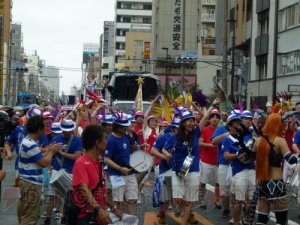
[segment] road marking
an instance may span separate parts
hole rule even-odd
[[[146,212],[144,215],[144,225],[151,225],[158,224],[158,218],[155,213]]]
[[[208,225],[213,225],[213,223],[212,223],[206,219],[202,216],[197,213],[193,213],[195,218],[197,219],[195,220],[197,220],[203,224]]]

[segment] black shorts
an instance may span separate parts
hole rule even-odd
[[[283,180],[268,180],[270,181],[265,181],[261,184],[259,185],[258,192],[258,198],[264,198],[267,200],[273,200],[283,198],[287,195],[285,186]]]

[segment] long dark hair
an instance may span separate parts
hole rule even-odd
[[[178,131],[176,135],[176,137],[178,141],[178,143],[182,145],[185,141],[189,142],[193,139],[194,135],[194,128],[190,133],[189,131],[186,135],[186,130],[183,124],[184,124],[185,121],[189,119],[187,119],[181,122],[180,123],[180,127],[179,125]]]

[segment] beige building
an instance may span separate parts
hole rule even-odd
[[[185,0],[181,1],[167,0],[163,1],[159,0],[153,0],[152,21],[152,38],[151,59],[156,62],[153,65],[153,72],[160,77],[163,86],[170,81],[179,81],[182,73],[181,64],[175,63],[175,59],[180,56],[183,50],[194,52],[198,52],[198,45],[201,40],[200,38],[201,28],[201,0]],[[184,77],[189,83],[194,83],[197,81],[196,76],[196,65],[185,64],[183,71]]]
[[[202,0],[201,21],[201,35],[202,51],[203,55],[215,55],[215,36],[216,16],[216,0]]]
[[[149,32],[131,31],[126,33],[126,41],[125,56],[124,65],[123,69],[126,69],[130,71],[141,71],[150,72],[151,66],[150,68],[150,64],[145,61],[150,58],[150,54],[149,56],[147,48],[150,48],[151,38],[151,33]]]

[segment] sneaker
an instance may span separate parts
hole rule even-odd
[[[181,214],[181,209],[180,205],[175,205],[174,210],[174,214],[177,219]]]
[[[46,212],[44,212],[44,214],[40,217],[43,219],[47,218],[46,217]]]
[[[222,217],[223,218],[229,218],[230,210],[223,210]]]
[[[50,218],[49,217],[45,219],[43,225],[50,225]]]
[[[158,222],[159,225],[166,224],[166,221],[165,217],[159,217]]]
[[[243,218],[239,223],[241,225],[250,225],[250,223]]]
[[[188,223],[193,224],[198,224],[198,221],[195,219],[194,214],[191,214],[191,215],[188,220]]]
[[[234,224],[234,219],[233,218],[229,220],[231,221],[228,222],[228,224]]]
[[[141,195],[145,197],[150,195],[146,194],[148,193],[141,192]]]
[[[215,208],[218,209],[222,209],[222,205],[219,203],[215,203]]]
[[[200,205],[197,207],[195,208],[199,208],[202,212],[203,211],[207,209],[206,206],[205,202],[203,200]]]
[[[141,193],[138,193],[138,195],[137,204],[141,204]]]
[[[66,218],[67,217],[61,217],[61,223],[62,225],[67,224],[66,221],[67,223]]]
[[[55,212],[57,211],[56,207],[54,206],[52,211]]]
[[[59,212],[56,212],[54,219],[57,220],[61,219],[62,218],[62,214],[58,211]]]

